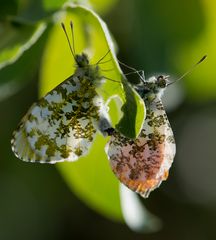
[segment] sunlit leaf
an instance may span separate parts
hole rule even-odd
[[[5,22],[1,22],[0,25],[0,69],[11,63],[15,62],[23,53],[25,51],[31,47],[38,39],[44,31],[46,27],[45,23],[41,23],[34,25],[27,25],[23,23],[19,22],[11,22],[7,21]]]
[[[119,182],[114,176],[109,165],[106,155],[103,149],[106,141],[99,133],[88,156],[80,158],[79,161],[72,163],[62,163],[58,164],[58,168],[66,182],[71,188],[85,203],[87,205],[102,214],[109,218],[116,220],[122,220],[122,216],[120,204],[119,187]]]
[[[82,7],[69,7],[66,11],[60,12],[57,25],[55,24],[49,38],[43,60],[41,75],[41,95],[43,95],[72,74],[74,70],[74,61],[72,57],[65,37],[60,25],[61,20],[69,28],[69,21],[73,19],[75,38],[75,44],[76,54],[84,51],[90,56],[91,63],[95,63],[105,55],[110,48],[111,52],[106,60],[112,60],[100,67],[103,69],[111,69],[111,71],[105,72],[106,77],[119,81],[123,81],[123,84],[107,80],[102,89],[98,89],[106,102],[111,97],[117,96],[120,103],[123,103],[123,113],[119,115],[120,109],[114,112],[111,108],[111,112],[113,122],[117,123],[122,115],[124,119],[127,119],[127,126],[122,126],[122,132],[126,132],[134,138],[138,132],[144,116],[144,106],[143,102],[139,97],[123,78],[122,73],[118,65],[114,52],[114,47],[105,23],[94,13],[90,10]],[[64,163],[57,165],[71,189],[87,204],[107,216],[114,219],[121,219],[120,201],[118,191],[118,182],[112,173],[106,156],[104,152],[104,148],[106,141],[102,136],[98,135],[89,155],[81,159],[75,163]],[[139,109],[139,111],[133,111],[133,109]]]
[[[114,52],[114,46],[105,23],[96,15],[92,12],[82,7],[74,7],[68,15],[66,19],[62,11],[62,21],[69,25],[69,21],[73,19],[75,29],[75,45],[77,54],[84,51],[90,56],[91,63],[95,63],[105,55],[110,48],[110,53],[105,60],[111,60],[101,67],[102,70],[111,70],[103,73],[105,77],[115,80],[116,82],[107,80],[103,87],[99,90],[105,101],[109,100],[110,97],[116,96],[121,100],[122,106],[123,117],[116,127],[125,135],[131,138],[135,138],[139,134],[143,121],[145,112],[144,111],[144,103],[137,93],[128,84],[124,78],[117,62]],[[74,70],[73,65],[74,65],[74,61],[69,50],[69,48],[60,25],[60,20],[58,25],[55,26],[51,34],[50,39],[47,45],[42,68],[42,83],[43,85],[41,89],[43,95],[72,74]],[[58,70],[56,71],[53,67],[58,65]],[[122,84],[118,83],[117,81],[122,82]],[[52,81],[47,81],[52,78]]]

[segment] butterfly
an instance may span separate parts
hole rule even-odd
[[[141,79],[141,83],[137,85],[136,90],[144,101],[146,108],[146,117],[139,135],[136,139],[131,139],[127,138],[111,127],[105,129],[101,129],[102,132],[106,133],[111,137],[105,148],[105,150],[109,159],[112,170],[119,180],[130,189],[140,194],[142,197],[147,198],[152,191],[160,186],[161,182],[167,179],[169,171],[175,156],[176,150],[174,135],[161,100],[164,90],[170,85],[182,79],[194,69],[198,65],[206,59],[207,55],[204,55],[201,59],[179,78],[172,82],[169,81],[168,76],[161,75],[157,77],[152,77],[145,81],[144,75],[140,74],[137,70],[124,64],[123,65],[131,69],[137,73]]]
[[[119,180],[129,188],[134,191],[140,194],[142,197],[147,198],[152,190],[160,186],[161,182],[167,179],[169,170],[172,164],[176,151],[176,147],[173,133],[161,100],[161,96],[168,85],[168,77],[164,76],[160,76],[156,77],[152,77],[147,80],[143,80],[142,82],[136,89],[144,101],[146,108],[146,117],[139,136],[135,139],[131,139],[127,138],[112,128],[109,128],[105,130],[111,137],[105,149],[109,159],[112,170]]]
[[[100,69],[98,64],[100,60],[95,65],[90,65],[88,56],[85,53],[75,54],[73,27],[72,22],[70,23],[73,40],[73,44],[70,43],[64,24],[62,26],[67,38],[71,52],[74,58],[76,68],[74,74],[68,78],[48,93],[38,101],[32,105],[18,126],[17,130],[13,132],[13,137],[11,141],[13,151],[17,157],[25,161],[31,162],[50,163],[54,163],[62,161],[74,161],[87,154],[90,146],[95,138],[100,118],[104,118],[106,111],[102,98],[96,93],[96,87],[103,81],[103,77],[100,73]]]

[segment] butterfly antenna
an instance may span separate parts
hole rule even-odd
[[[95,64],[95,65],[104,64],[108,62],[111,62],[113,60],[111,59],[104,61],[100,61],[100,62]]]
[[[172,84],[177,82],[184,78],[185,76],[189,74],[201,63],[207,58],[207,55],[205,55],[195,64],[187,71],[180,77],[176,80],[167,84],[167,86],[172,85]]]
[[[96,65],[98,65],[110,52],[110,48],[105,55],[100,59],[97,61]]]
[[[74,55],[76,53],[75,48],[74,34],[74,30],[73,23],[74,22],[70,21],[71,32],[72,38],[72,44]]]
[[[72,47],[67,33],[64,23],[61,23],[62,28],[66,36],[70,49],[72,54],[75,60],[75,53]],[[74,44],[74,39],[73,42]],[[72,28],[73,30],[73,27]]]
[[[136,73],[143,82],[145,82],[145,80],[144,71],[142,70],[138,70],[133,67],[130,66],[124,63],[119,60],[117,61],[123,66],[129,69],[135,71],[131,73],[127,73],[124,75],[129,75],[135,73]],[[141,75],[140,73],[141,71]]]

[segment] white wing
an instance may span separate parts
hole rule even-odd
[[[175,146],[174,136],[161,101],[161,100],[157,98],[152,102],[146,104],[147,114],[142,130],[139,136],[135,141],[124,137],[115,131],[112,135],[106,149],[110,162],[113,171],[122,183],[132,190],[137,192],[144,197],[148,197],[149,193],[160,185],[162,181],[168,177],[168,172],[174,158],[176,149]]]
[[[91,144],[95,137],[101,110],[103,103],[96,93],[95,88],[89,79],[73,75],[55,88],[31,107],[22,120],[17,130],[14,132],[12,141],[12,149],[17,157],[25,161],[46,163],[53,163],[63,161],[73,161],[86,154]]]

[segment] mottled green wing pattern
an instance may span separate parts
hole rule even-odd
[[[45,163],[54,163],[62,161],[76,161],[79,157],[88,153],[88,150],[95,137],[99,120],[103,112],[103,100],[97,95],[93,82],[98,79],[90,79],[80,71],[76,71],[76,73],[55,88],[31,107],[20,123],[17,130],[14,132],[12,142],[12,149],[17,157],[25,161]]]

